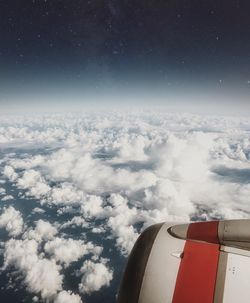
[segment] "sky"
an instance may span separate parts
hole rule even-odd
[[[250,213],[250,104],[249,100],[250,80],[250,4],[249,0],[59,0],[1,0],[0,5],[0,297],[1,302],[114,303],[127,258],[139,234],[150,225],[164,221],[179,222],[221,219],[247,219]]]
[[[118,100],[120,96],[140,96],[139,100],[150,94],[151,100],[159,99],[159,103],[169,102],[169,96],[177,95],[182,91],[182,97],[197,92],[210,95],[216,93],[232,99],[228,103],[244,104],[242,100],[248,98],[250,86],[250,40],[249,1],[238,0],[204,1],[172,0],[168,1],[138,0],[109,0],[105,1],[93,0],[85,1],[49,0],[1,1],[0,20],[0,63],[1,67],[0,76],[0,101],[6,110],[11,99],[13,104],[21,104],[28,103],[34,105],[41,105],[41,95],[47,105],[52,98],[61,100],[64,95],[68,96],[68,100],[58,102],[65,104],[81,99],[86,106],[90,95],[99,104],[113,96],[118,106],[124,104],[124,99]],[[244,113],[247,106],[242,106]],[[187,106],[189,101],[185,101]]]

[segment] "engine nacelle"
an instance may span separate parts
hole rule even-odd
[[[143,232],[137,241],[130,255],[118,296],[118,303],[236,303],[240,297],[240,302],[250,302],[250,220],[231,220],[227,221],[216,221],[174,225],[169,223],[163,223],[151,226]]]

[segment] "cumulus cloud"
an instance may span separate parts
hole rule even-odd
[[[117,155],[113,160],[113,162],[118,162],[118,163],[122,162],[135,161],[144,161],[148,160],[148,156],[145,151],[148,147],[150,143],[149,139],[146,137],[139,134],[134,134],[130,135],[128,134],[124,134],[124,136],[123,136],[116,141],[113,146],[114,149],[117,150]]]
[[[7,194],[6,193],[6,190],[4,188],[0,188],[0,196],[3,195]]]
[[[89,294],[96,291],[100,290],[103,286],[108,286],[113,277],[113,271],[108,268],[105,263],[95,263],[89,260],[85,261],[78,273],[79,275],[82,274],[81,282],[79,285],[79,291],[84,294],[86,293]]]
[[[4,196],[2,199],[1,197],[1,201],[9,201],[14,199],[15,198],[11,195],[8,195]]]
[[[43,144],[54,144],[57,140],[65,139],[65,133],[60,129],[55,129],[57,128],[47,126],[44,130],[33,129],[29,129],[31,124],[36,127],[39,122],[34,120],[29,122],[27,117],[25,122],[22,117],[15,117],[14,120],[18,123],[16,119],[20,120],[19,121],[20,125],[14,127],[11,125],[7,125],[3,127],[0,127],[0,143],[4,144],[13,143],[17,144],[21,146],[25,145],[23,140],[25,137],[25,144],[27,145],[36,143]],[[28,123],[28,125],[24,127],[24,123]],[[7,123],[10,121],[6,121]]]
[[[208,163],[209,159],[209,152],[213,145],[213,140],[216,136],[213,134],[209,134],[200,132],[196,132],[182,138],[171,134],[165,143],[154,147],[154,153],[157,154],[156,159],[156,169],[159,176],[168,178],[172,180],[187,182],[194,182],[198,180],[206,178],[209,171]]]
[[[97,217],[103,213],[103,201],[101,198],[101,197],[93,195],[88,195],[81,204],[81,211],[87,219],[88,218]]]
[[[7,165],[4,167],[3,174],[3,175],[11,181],[12,181],[12,182],[16,180],[18,176],[16,172],[15,171],[12,166]]]
[[[105,231],[104,227],[95,227],[93,228],[92,229],[92,233],[98,233],[96,234],[102,233],[106,232]]]
[[[12,236],[17,236],[21,234],[23,230],[24,226],[24,224],[22,216],[20,212],[13,207],[11,206],[7,208],[4,208],[2,213],[0,216],[0,226],[1,228],[5,228],[9,235]]]
[[[71,183],[63,182],[59,186],[52,188],[49,198],[50,203],[57,205],[67,205],[78,204],[84,199],[84,195],[82,191],[79,190],[73,185]]]
[[[62,224],[61,225],[60,227],[61,229],[71,227],[77,227],[75,226],[88,227],[89,225],[88,221],[87,223],[86,221],[82,216],[74,216],[72,219]]]
[[[102,252],[102,248],[98,246],[99,247],[94,247],[94,245],[90,242],[85,244],[84,241],[78,240],[69,239],[57,238],[53,239],[53,240],[46,243],[44,248],[45,252],[52,256],[57,261],[67,266],[72,262],[76,261],[81,258],[84,254],[94,253],[98,255]]]
[[[39,172],[32,169],[28,170],[23,173],[22,177],[19,178],[17,182],[17,186],[22,189],[27,189],[29,195],[33,196],[38,199],[45,195],[50,191],[50,187],[49,187],[44,179]]]
[[[45,210],[41,208],[37,207],[35,207],[32,211],[32,213],[36,213],[40,214],[45,213]]]
[[[113,256],[112,250],[116,250],[122,255],[127,256],[140,233],[149,225],[164,221],[187,221],[195,219],[247,218],[250,211],[249,201],[250,187],[250,140],[249,136],[250,118],[213,117],[184,114],[169,114],[165,112],[142,112],[129,114],[118,112],[102,114],[94,113],[22,117],[2,117],[0,121],[0,144],[5,155],[0,162],[1,182],[1,201],[7,201],[10,186],[14,196],[28,201],[32,210],[25,223],[19,221],[14,228],[6,218],[12,216],[17,219],[19,215],[13,210],[2,209],[2,227],[6,228],[10,236],[19,235],[23,242],[16,242],[18,253],[23,245],[30,242],[36,247],[36,253],[30,254],[37,272],[41,270],[37,264],[54,264],[54,275],[59,282],[52,290],[46,291],[36,289],[36,281],[27,278],[30,274],[30,268],[25,262],[7,258],[11,254],[7,246],[2,248],[6,253],[6,263],[23,273],[24,280],[29,290],[34,289],[40,301],[39,291],[45,299],[52,298],[58,302],[81,300],[77,295],[62,289],[62,277],[65,267],[85,262],[78,272],[81,278],[79,289],[82,293],[90,293],[110,284],[112,279],[112,271],[101,257],[103,249],[106,256]],[[43,289],[47,289],[45,275],[41,274]],[[14,198],[9,203],[14,204],[19,202]],[[10,145],[15,152],[9,152]],[[24,255],[28,253],[22,247]]]
[[[36,156],[31,156],[30,158],[18,159],[15,158],[11,160],[11,164],[13,169],[19,168],[17,169],[27,170],[35,168],[40,166],[43,162],[43,156],[39,155],[34,155]]]
[[[145,170],[138,172],[132,172],[125,169],[114,169],[99,159],[93,157],[88,153],[83,154],[81,150],[78,146],[77,148],[71,148],[68,150],[62,149],[56,152],[45,161],[45,168],[48,172],[51,179],[58,182],[64,182],[69,180],[79,188],[88,193],[100,194],[106,191],[129,190],[133,190],[133,191],[155,184],[156,178],[154,174]]]
[[[33,239],[37,241],[37,242],[41,242],[43,240],[50,240],[54,238],[54,237],[58,232],[57,228],[50,223],[40,219],[36,223],[36,225],[34,229],[31,228],[26,231],[23,236],[26,239]]]
[[[60,268],[53,259],[51,260],[42,257],[38,255],[38,243],[34,240],[17,240],[11,239],[5,244],[4,259],[4,268],[13,267],[24,277],[24,282],[27,288],[30,292],[35,293],[41,294],[41,298],[50,298],[55,295],[58,291],[62,289],[62,283],[63,277],[60,273]]]
[[[23,234],[22,239],[18,240],[12,239],[3,244],[3,251],[4,261],[3,270],[14,267],[22,278],[27,290],[38,295],[43,299],[55,302],[82,302],[80,296],[69,291],[65,291],[62,287],[63,281],[62,268],[60,264],[66,267],[71,263],[78,260],[85,255],[91,255],[93,260],[98,260],[102,252],[103,248],[90,242],[85,242],[81,240],[67,239],[56,237],[57,228],[48,222],[42,220],[38,220],[34,228],[29,228]],[[12,206],[4,211],[4,218],[10,214],[20,215]],[[40,245],[42,241],[45,241],[44,247]],[[39,297],[36,296],[34,300],[39,300]],[[11,230],[13,233],[13,228],[11,225]]]
[[[116,239],[117,246],[121,249],[122,253],[127,254],[132,248],[136,240],[139,235],[136,231],[133,226],[134,223],[139,221],[138,218],[138,211],[135,207],[131,208],[128,207],[128,201],[123,197],[119,194],[112,194],[109,199],[111,207],[106,207],[106,216],[108,217],[108,221],[107,225],[111,230],[113,235]]]
[[[145,203],[145,207],[149,210],[157,209],[162,212],[163,210],[168,216],[165,218],[161,218],[167,220],[170,215],[182,218],[184,213],[185,214],[190,216],[195,210],[193,203],[190,201],[189,196],[185,188],[181,187],[178,183],[172,182],[168,179],[161,178],[156,184],[155,186],[150,187],[145,190],[145,197],[144,201]]]
[[[75,294],[74,294],[70,291],[61,291],[57,296],[55,300],[54,299],[54,303],[82,303],[82,301],[79,295]]]

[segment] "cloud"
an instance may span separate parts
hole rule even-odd
[[[81,204],[81,213],[83,213],[84,217],[88,218],[97,217],[103,213],[103,201],[101,198],[101,197],[93,195],[88,195]]]
[[[182,137],[178,137],[175,135],[171,134],[163,144],[155,145],[153,149],[154,154],[157,154],[155,163],[156,167],[157,175],[176,181],[189,182],[194,182],[198,180],[206,178],[209,171],[208,163],[209,159],[209,153],[213,146],[213,141],[216,137],[214,134],[197,132]]]
[[[34,229],[31,228],[26,231],[23,236],[24,239],[33,239],[37,241],[37,242],[41,242],[43,240],[50,240],[54,238],[54,237],[58,232],[57,228],[50,223],[40,219],[36,223],[36,225]]]
[[[1,228],[5,228],[9,235],[12,236],[17,236],[21,234],[23,230],[24,226],[24,225],[23,219],[21,213],[11,206],[7,208],[3,208],[3,211],[1,215],[0,216],[0,226]]]
[[[67,291],[61,291],[57,296],[55,300],[54,299],[54,303],[82,303],[82,301],[79,295],[75,294],[71,293],[73,292]]]
[[[74,216],[72,219],[62,224],[61,224],[60,228],[62,229],[64,228],[73,227],[73,228],[77,226],[79,227],[80,226],[84,228],[84,227],[88,227],[89,225],[88,221],[87,223],[86,220],[81,216]]]
[[[120,138],[114,143],[113,148],[116,152],[117,156],[113,159],[113,162],[117,162],[119,163],[123,162],[136,161],[141,161],[143,162],[148,160],[148,156],[145,152],[145,151],[148,147],[150,143],[150,140],[146,137],[141,135],[135,134],[130,135],[128,134],[123,134],[125,135]]]
[[[79,204],[84,198],[84,193],[78,190],[73,184],[65,182],[63,182],[59,186],[52,188],[52,189],[49,196],[49,202],[56,205],[66,205]]]
[[[50,298],[62,289],[62,283],[63,277],[60,273],[60,266],[56,264],[55,260],[50,260],[38,255],[38,243],[34,240],[17,240],[11,239],[5,244],[4,259],[4,268],[13,267],[24,277],[24,282],[28,290],[33,293],[41,294],[41,297],[45,299]]]
[[[157,209],[160,211],[165,211],[169,216],[173,215],[182,218],[184,213],[185,214],[190,216],[195,210],[193,203],[190,201],[188,193],[184,188],[180,187],[178,183],[170,181],[169,179],[162,178],[153,186],[148,188],[144,191],[145,195],[144,201],[146,210],[150,210]],[[163,217],[162,219],[168,219]]]
[[[21,240],[11,239],[3,244],[3,251],[4,261],[3,270],[14,269],[19,273],[19,277],[23,277],[23,282],[29,292],[39,295],[42,299],[56,302],[66,302],[68,299],[71,302],[82,302],[80,296],[71,292],[63,290],[63,279],[64,277],[62,273],[63,269],[61,265],[65,268],[73,262],[78,260],[85,255],[91,255],[93,260],[98,260],[103,250],[101,246],[95,245],[91,242],[85,242],[81,240],[67,239],[56,237],[58,231],[56,227],[49,223],[40,219],[36,223],[34,228],[28,228],[23,234]],[[9,207],[8,209],[4,209],[4,216],[10,218],[9,213],[20,216],[19,212],[15,211],[13,207]],[[39,300],[39,297],[36,296],[34,300]]]
[[[39,155],[34,155],[36,156],[32,156],[29,158],[19,159],[15,159],[15,158],[11,160],[11,165],[13,169],[17,169],[16,168],[23,170],[27,170],[39,167],[43,162],[44,159],[43,156]]]
[[[14,197],[11,195],[8,195],[4,196],[2,199],[1,197],[1,201],[7,201],[14,200]]]
[[[45,210],[41,208],[37,207],[35,207],[32,211],[33,214],[38,213],[36,214],[40,214],[45,213]]]
[[[19,124],[19,126],[12,127],[12,123],[0,128],[0,143],[8,145],[14,143],[19,146],[23,146],[24,144],[23,138],[25,141],[25,145],[34,144],[34,143],[45,144],[54,144],[57,140],[61,140],[65,138],[65,133],[60,129],[54,128],[47,125],[45,129],[38,130],[37,127],[38,122],[34,116],[33,122],[31,118],[30,120],[27,124],[27,118],[25,122],[23,119],[24,118],[19,116],[14,118],[16,125]],[[23,126],[26,122],[27,126]],[[7,123],[11,122],[9,120],[8,119]],[[33,126],[35,129],[30,128]]]
[[[108,221],[107,225],[111,230],[113,235],[116,239],[116,243],[117,245],[125,255],[131,250],[136,240],[139,235],[136,231],[133,226],[134,223],[138,222],[138,211],[135,207],[131,208],[128,207],[128,200],[118,194],[112,194],[109,199],[109,203],[113,206],[111,207],[107,207],[106,210],[107,211],[106,216],[108,217]]]
[[[68,239],[56,238],[51,241],[47,242],[44,247],[45,252],[51,256],[57,261],[63,264],[64,264],[66,268],[70,263],[76,261],[86,254],[93,253],[94,253],[99,256],[102,252],[102,248],[100,247],[96,247],[91,243],[86,243],[85,245],[84,241],[78,240]]]
[[[82,274],[81,282],[79,285],[79,291],[84,294],[89,294],[96,291],[100,290],[101,288],[105,286],[109,286],[111,279],[112,281],[113,275],[113,271],[107,268],[107,266],[103,263],[95,263],[89,260],[85,261],[78,273],[78,275]]]
[[[44,195],[45,195],[50,191],[50,187],[49,187],[44,179],[41,175],[41,173],[32,169],[28,170],[23,173],[22,177],[18,178],[17,185],[19,188],[24,189],[28,189],[28,195],[34,196],[34,197],[39,199],[40,198]]]
[[[86,121],[82,120],[79,124],[72,123],[71,117],[60,117],[59,121],[52,122],[52,116],[48,117],[50,127],[55,122],[65,139],[63,147],[44,155],[40,154],[20,159],[16,158],[11,158],[6,167],[12,167],[11,173],[17,174],[14,180],[19,188],[27,190],[25,194],[39,199],[41,204],[51,204],[59,208],[57,214],[76,213],[78,218],[69,220],[63,223],[61,228],[76,226],[88,227],[88,220],[98,219],[106,220],[105,229],[110,231],[122,253],[127,254],[141,231],[133,226],[138,223],[143,223],[143,228],[156,222],[168,220],[175,221],[187,221],[196,214],[200,205],[213,203],[213,198],[211,194],[213,186],[217,187],[212,166],[216,165],[217,160],[223,161],[220,155],[224,155],[223,162],[228,160],[247,163],[249,151],[249,138],[232,135],[229,123],[241,133],[242,124],[246,129],[248,121],[218,120],[217,118],[186,115],[143,113],[130,118],[125,115],[121,119],[119,129],[114,121],[117,117],[107,116],[105,124],[101,123],[100,117],[94,115],[89,117]],[[112,204],[111,200],[117,195],[123,198],[121,205]],[[228,199],[227,191],[229,186],[223,181],[224,192],[221,197]],[[29,133],[33,132],[31,126],[25,126]],[[233,195],[240,192],[235,187]],[[40,123],[39,116],[33,123]],[[237,148],[231,143],[237,140]],[[229,210],[235,206],[230,202]],[[74,125],[75,131],[68,131]],[[51,142],[55,143],[57,136]],[[215,214],[210,211],[210,217]],[[110,199],[104,198],[110,195]],[[205,196],[207,201],[203,203]],[[19,174],[15,172],[22,170]],[[241,184],[241,193],[243,188]]]
[[[96,234],[103,233],[105,232],[105,229],[102,227],[96,227],[92,228],[92,233],[98,233]]]
[[[73,268],[80,274],[74,288],[79,284],[79,290],[86,294],[100,290],[111,283],[113,270],[109,269],[101,254],[111,259],[118,252],[121,258],[128,255],[140,233],[149,225],[164,221],[186,221],[195,220],[247,218],[250,211],[249,201],[250,187],[250,140],[249,136],[250,118],[236,118],[167,113],[158,111],[141,111],[132,113],[115,112],[33,116],[2,117],[0,123],[0,135],[1,147],[4,155],[0,162],[1,184],[1,201],[7,201],[7,197],[13,192],[12,206],[21,203],[14,197],[19,196],[23,205],[30,205],[31,209],[29,216],[22,215],[26,222],[16,220],[16,229],[12,226],[15,221],[4,219],[12,217],[19,218],[16,210],[3,215],[7,208],[1,210],[2,227],[6,228],[11,237],[18,235],[22,242],[16,242],[17,254],[22,250],[22,255],[32,259],[34,269],[43,279],[39,289],[25,258],[18,257],[9,259],[10,251],[7,244],[2,247],[8,267],[14,266],[22,274],[24,282],[29,290],[35,289],[34,293],[39,301],[42,293],[44,301],[51,300],[79,302],[80,296],[62,289],[63,282],[68,280],[66,266],[78,267],[79,262],[83,262],[82,268]],[[55,279],[58,283],[48,292],[46,282],[48,278],[41,271],[42,264],[52,264]],[[21,246],[33,244],[36,249],[35,253],[29,253]]]
[[[3,176],[4,176],[9,179],[9,180],[13,182],[14,181],[16,180],[18,176],[16,172],[15,171],[12,166],[6,165],[4,168],[3,172]]]
[[[6,190],[4,188],[0,188],[0,195],[5,195],[6,194]]]

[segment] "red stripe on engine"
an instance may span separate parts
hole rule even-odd
[[[187,240],[184,249],[184,255],[180,265],[176,282],[172,303],[212,303],[214,296],[216,281],[216,277],[218,265],[219,255],[219,245],[215,244],[200,243]]]
[[[214,243],[218,244],[219,243],[218,234],[218,226],[219,222],[217,221],[213,221],[211,222],[201,222],[193,223],[189,224],[189,227],[187,233],[187,239],[192,239],[209,242],[210,243]]]

